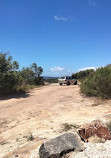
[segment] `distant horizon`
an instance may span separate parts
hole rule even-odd
[[[97,68],[102,67],[109,65],[110,64],[105,64],[107,65],[96,67],[87,67],[81,68],[74,72],[69,72],[67,73],[63,71],[64,69],[65,68],[57,67],[51,68],[53,72],[54,70],[55,74],[49,75],[44,75],[44,72],[41,76],[45,77],[43,76],[48,77],[58,77],[65,76],[70,76],[74,73],[78,73],[78,72],[87,70],[92,69],[96,70]],[[17,61],[18,63],[19,64],[19,60],[18,62],[17,60],[13,58],[13,56],[8,52],[10,51],[5,52],[1,51],[0,52],[4,53],[8,53],[10,57],[10,54],[12,57],[12,61]],[[25,68],[30,67],[33,63],[30,64],[25,66],[24,65]],[[23,68],[23,66],[22,68],[20,64],[19,67],[18,71],[23,69]],[[56,72],[59,72],[57,74],[60,74],[57,76],[56,73]],[[37,65],[38,67],[42,65]],[[44,69],[42,66],[43,70],[44,70]],[[62,70],[62,75],[61,73]]]
[[[111,60],[111,4],[110,0],[104,1],[106,0],[58,0],[54,1],[50,0],[32,0],[21,0],[17,1],[13,0],[0,0],[0,51],[5,52],[10,51],[10,55],[12,55],[13,59],[19,62],[20,68],[29,66],[33,63],[37,63],[37,65],[42,67],[44,71],[42,75],[45,76],[59,77],[61,76],[70,75],[79,71],[80,70],[93,67],[94,69],[101,66],[104,66],[111,63],[110,58]]]

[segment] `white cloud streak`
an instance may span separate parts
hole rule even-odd
[[[60,67],[54,67],[49,70],[55,72],[60,72],[64,70],[64,68]]]
[[[77,71],[77,72],[82,71],[89,70],[87,69],[92,69],[96,70],[98,68],[96,67],[85,67],[87,68],[82,68]]]
[[[88,3],[93,6],[95,6],[97,4],[95,0],[88,0]]]
[[[55,15],[54,18],[55,20],[60,21],[68,21],[69,19],[69,17],[63,17]]]

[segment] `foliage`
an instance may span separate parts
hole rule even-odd
[[[32,133],[30,133],[26,136],[28,141],[33,141],[34,139],[34,137]]]
[[[18,84],[19,80],[19,76],[16,70],[20,67],[19,66],[17,62],[16,61],[12,62],[12,57],[7,54],[9,53],[4,53],[0,52],[0,95],[9,94],[13,92],[14,90],[15,85]]]
[[[37,67],[37,64],[35,63],[34,62],[30,68],[31,68],[31,69],[34,73],[35,77],[39,77],[43,72],[43,69],[41,67]]]
[[[52,79],[54,78],[49,78],[44,80],[46,81],[44,82],[53,83],[58,83],[58,79],[56,78]]]
[[[61,125],[63,126],[62,127],[61,132],[65,132],[64,131],[66,132],[73,129],[74,130],[76,130],[79,126],[76,124],[71,124],[65,123]]]
[[[81,91],[88,96],[96,96],[104,98],[111,98],[111,70],[107,65],[106,67],[102,67],[97,69],[93,74],[88,76],[82,81],[81,86]]]
[[[7,95],[18,92],[19,91],[25,92],[28,88],[29,87],[34,87],[28,85],[38,85],[43,84],[42,79],[43,78],[39,76],[42,74],[43,70],[41,67],[37,67],[37,64],[35,63],[33,63],[30,67],[24,68],[20,71],[16,71],[19,69],[19,65],[17,61],[12,61],[12,56],[8,56],[10,55],[7,53],[0,52],[0,96]]]
[[[20,72],[19,70],[19,74],[22,78],[21,77],[21,82],[23,82],[25,84],[31,84],[31,81],[34,77],[34,73],[32,69],[31,71],[31,69],[27,67],[28,68],[23,68]]]
[[[41,67],[37,67],[37,64],[35,63],[33,63],[30,67],[24,68],[20,71],[19,70],[19,75],[22,76],[22,80],[24,81],[21,81],[25,84],[32,84],[30,85],[35,84],[33,85],[43,84],[42,80],[41,82],[42,78],[42,77],[39,76],[42,74],[43,70]]]
[[[37,85],[24,84],[20,84],[16,86],[16,92],[17,94],[21,94],[27,92],[31,89],[36,88],[42,85],[39,85],[35,86]]]
[[[81,86],[81,89],[82,93],[86,94],[88,96],[97,96],[97,91],[94,79],[95,78],[89,76],[84,79],[86,80],[83,80],[80,86]]]
[[[83,79],[94,72],[94,69],[89,69],[87,70],[78,72],[74,74],[72,74],[72,77],[78,79]]]

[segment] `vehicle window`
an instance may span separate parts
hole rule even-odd
[[[65,77],[61,77],[58,79],[65,79]]]
[[[67,76],[66,79],[71,79],[71,77],[69,76]]]

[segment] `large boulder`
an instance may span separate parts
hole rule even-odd
[[[39,154],[40,158],[59,158],[64,154],[69,152],[72,151],[76,150],[77,151],[83,151],[84,149],[84,148],[83,144],[82,144],[80,139],[77,134],[67,133],[65,134],[64,134],[60,136],[50,140],[42,144],[39,150]]]
[[[84,140],[86,141],[87,140],[91,137],[95,135],[100,138],[106,140],[111,140],[111,137],[107,127],[106,127],[102,121],[98,120],[95,120],[87,124],[83,124],[83,125],[79,127],[78,132],[79,136]]]

